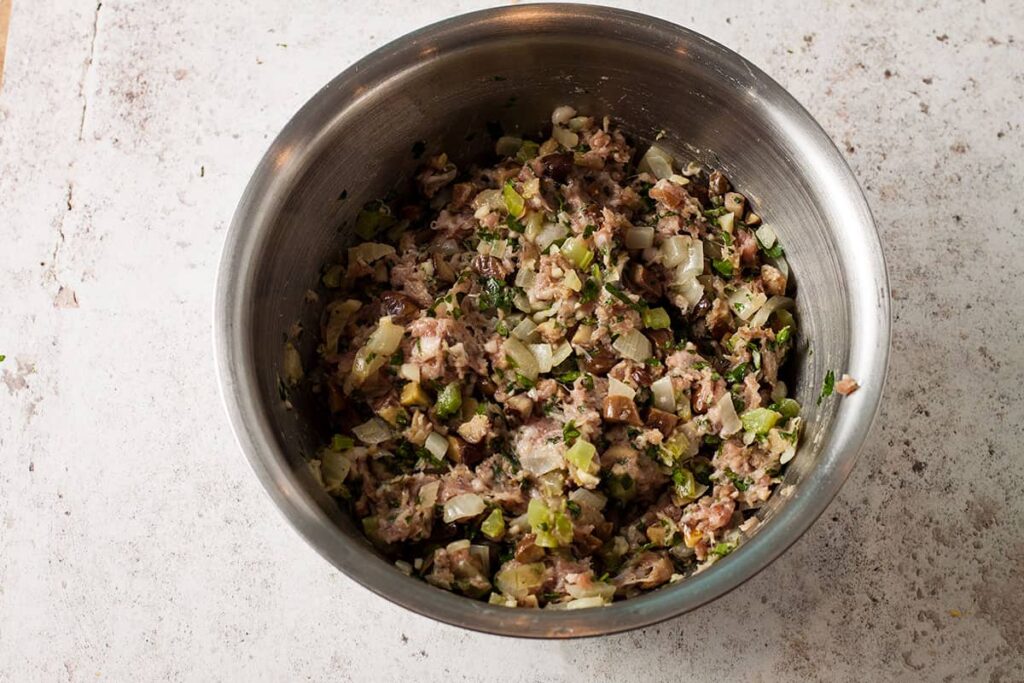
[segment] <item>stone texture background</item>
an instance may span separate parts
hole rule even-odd
[[[745,55],[790,89],[829,131],[864,184],[885,244],[894,296],[894,353],[884,406],[856,471],[828,512],[792,550],[751,582],[699,612],[644,631],[578,643],[525,642],[472,634],[428,621],[380,600],[337,573],[284,524],[236,449],[217,395],[211,356],[211,293],[224,231],[242,187],[273,135],[320,85],[366,52],[414,28],[487,2],[275,2],[271,0],[165,3],[119,0],[14,0],[0,111],[0,354],[0,628],[0,680],[437,680],[596,680],[1024,680],[1024,394],[1022,190],[1024,183],[1024,4],[1008,0],[954,3],[632,2],[627,5],[699,30]]]

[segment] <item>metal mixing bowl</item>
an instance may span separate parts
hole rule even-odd
[[[641,14],[599,7],[551,4],[514,6],[468,14],[427,27],[383,47],[343,72],[310,100],[278,136],[256,170],[237,209],[226,242],[217,286],[215,336],[222,393],[238,440],[257,475],[288,520],[331,563],[370,590],[420,614],[478,631],[529,637],[566,637],[610,633],[647,625],[690,611],[740,585],[776,558],[806,530],[828,505],[850,472],[879,404],[889,354],[890,300],[883,255],[869,210],[853,175],[826,134],[784,89],[740,56],[698,34]],[[584,112],[614,117],[642,148],[664,130],[660,143],[682,159],[698,159],[723,170],[779,234],[795,276],[802,347],[796,358],[795,393],[808,415],[802,447],[786,473],[785,495],[776,494],[762,512],[764,522],[739,549],[696,576],[637,598],[598,609],[567,611],[508,609],[464,598],[406,576],[375,553],[349,517],[312,482],[302,456],[316,451],[325,436],[313,402],[299,392],[288,411],[279,397],[278,379],[283,333],[297,318],[316,331],[315,312],[303,294],[316,285],[321,265],[350,238],[348,227],[362,204],[405,186],[417,163],[410,151],[416,141],[426,141],[428,154],[444,150],[457,162],[481,158],[494,144],[487,132],[497,121],[505,131],[537,132],[555,106],[568,103]],[[851,373],[863,387],[851,397],[815,403],[827,369]],[[314,334],[305,334],[307,367],[314,363]]]

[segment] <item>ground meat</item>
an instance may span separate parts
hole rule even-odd
[[[538,607],[584,599],[626,599],[703,568],[731,549],[782,478],[782,461],[792,457],[801,419],[769,413],[786,394],[778,376],[795,342],[777,332],[794,321],[784,313],[744,321],[726,300],[738,290],[782,297],[788,285],[781,271],[765,261],[749,220],[750,202],[716,169],[707,174],[676,163],[671,178],[658,179],[630,164],[639,156],[612,122],[559,107],[552,116],[553,138],[524,142],[518,151],[506,137],[501,161],[462,172],[443,153],[428,158],[414,176],[415,196],[370,205],[385,226],[346,263],[324,265],[324,289],[308,299],[326,307],[321,318],[320,367],[306,373],[326,405],[332,438],[310,465],[358,519],[378,549],[435,586],[499,604]],[[674,281],[678,265],[666,263],[666,241],[679,235],[711,242],[700,278],[684,287]],[[655,227],[650,247],[628,249],[624,241],[637,226]],[[653,350],[623,347],[619,340],[640,332]],[[718,218],[725,210],[737,218],[727,239]],[[834,387],[842,395],[857,388],[846,375]],[[612,379],[630,388],[608,395]],[[454,503],[462,514],[444,521]],[[366,429],[381,434],[365,444]]]
[[[431,484],[436,488],[437,478],[418,474],[417,475],[401,476],[383,483],[377,489],[373,497],[375,514],[378,521],[378,532],[382,540],[387,543],[412,540],[422,540],[428,538],[432,530],[433,518],[433,506],[422,499],[421,493],[426,485]]]

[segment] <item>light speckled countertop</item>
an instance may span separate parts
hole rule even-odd
[[[244,183],[273,136],[309,95],[354,60],[388,40],[444,16],[486,5],[475,1],[282,3],[268,0],[171,3],[14,0],[0,109],[0,322],[0,573],[0,681],[187,680],[569,680],[582,673],[588,680],[1024,680],[1024,344],[1019,331],[1024,315],[1024,236],[1021,189],[1024,184],[1024,4],[1010,0],[961,3],[825,3],[817,12],[794,0],[748,5],[672,1],[623,4],[695,28],[745,55],[790,89],[833,136],[864,185],[885,244],[894,298],[894,351],[884,405],[858,466],[836,502],[793,549],[742,588],[691,615],[640,632],[579,642],[526,642],[473,634],[429,621],[388,604],[340,575],[286,526],[236,449],[218,398],[210,352],[213,280],[225,229]]]

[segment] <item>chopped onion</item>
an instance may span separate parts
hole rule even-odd
[[[552,365],[552,346],[548,343],[538,343],[536,344],[530,344],[529,347],[536,360],[539,369],[539,373],[546,373],[551,371]]]
[[[771,397],[773,401],[777,402],[787,397],[788,395],[788,388],[785,382],[781,380],[779,380],[772,389],[771,393]]]
[[[638,362],[643,362],[650,358],[652,353],[651,343],[643,333],[638,330],[634,329],[618,337],[612,344],[613,348],[623,357]]]
[[[789,270],[788,263],[784,257],[780,256],[772,261],[772,264],[782,273],[784,277],[788,280],[790,272]]]
[[[632,387],[610,376],[608,378],[609,383],[608,390],[608,396],[624,396],[632,400],[636,396],[636,392]]]
[[[443,459],[447,453],[449,446],[447,438],[437,432],[432,431],[427,437],[424,443],[424,447],[437,459]]]
[[[565,361],[573,354],[573,348],[568,342],[564,342],[554,350],[552,356],[552,367],[556,367]]]
[[[687,251],[686,259],[677,267],[675,275],[678,282],[682,282],[689,278],[697,276],[702,274],[704,269],[704,257],[703,242],[699,240],[690,239]]]
[[[564,609],[570,610],[597,607],[601,607],[606,604],[605,600],[599,596],[591,596],[572,600],[566,603]]]
[[[400,345],[405,331],[404,327],[392,323],[390,316],[386,316],[379,319],[378,326],[371,334],[365,346],[368,351],[372,353],[389,356],[395,352]]]
[[[666,238],[662,243],[660,250],[663,265],[667,268],[674,268],[689,258],[689,246],[693,239],[687,236],[678,235]]]
[[[666,151],[656,145],[652,145],[643,156],[638,166],[638,171],[649,173],[660,179],[669,178],[674,174],[672,167],[673,158]]]
[[[575,583],[566,583],[566,590],[573,598],[589,598],[596,597],[603,598],[610,602],[614,594],[616,588],[612,583],[595,579],[586,583],[590,584],[585,587]]]
[[[390,440],[394,436],[387,422],[378,417],[374,417],[366,422],[356,426],[352,430],[353,434],[361,441],[368,445],[375,445]]]
[[[577,111],[573,107],[566,105],[562,105],[553,110],[551,118],[551,123],[557,126],[566,124],[577,115]]]
[[[791,308],[795,303],[793,299],[782,296],[772,296],[756,313],[750,320],[750,327],[763,327],[768,321],[771,314],[778,310]]]
[[[718,409],[718,413],[722,423],[721,435],[727,437],[736,433],[742,429],[742,423],[735,410],[732,397],[730,392],[726,391],[716,405]]]
[[[532,313],[532,308],[530,304],[528,296],[522,292],[517,292],[513,298],[513,303],[520,312],[527,313]]]
[[[395,248],[390,245],[372,242],[365,242],[348,249],[349,263],[360,261],[367,264],[385,256],[395,254],[396,252]]]
[[[730,309],[739,317],[745,321],[750,320],[753,315],[764,305],[767,300],[766,294],[760,293],[754,294],[747,287],[740,287],[726,299]]]
[[[504,198],[500,189],[489,189],[480,191],[473,200],[473,205],[476,210],[474,215],[477,219],[482,218],[492,211],[496,211],[505,207]]]
[[[578,134],[573,132],[566,128],[556,125],[552,131],[552,136],[559,144],[568,149],[574,149],[579,143],[579,138]]]
[[[777,236],[774,230],[769,225],[762,225],[755,233],[757,239],[765,249],[769,249],[774,246],[777,240]]]
[[[563,283],[566,287],[575,292],[581,291],[583,284],[575,270],[571,269],[564,274]]]
[[[432,508],[436,502],[440,485],[440,481],[436,480],[424,484],[419,490],[417,494],[420,506],[424,508]]]
[[[535,271],[526,268],[522,268],[516,273],[515,284],[516,286],[524,289],[529,289],[535,283],[536,277]]]
[[[347,454],[339,453],[329,449],[325,449],[321,454],[321,473],[322,481],[326,490],[333,493],[339,491],[342,484],[348,476],[352,466],[352,462]]]
[[[495,576],[495,587],[503,594],[516,599],[523,599],[540,588],[545,579],[545,567],[544,563],[538,563],[518,564],[507,563]]]
[[[491,256],[499,259],[504,257],[508,249],[508,244],[507,240],[496,240],[491,242],[490,253]]]
[[[543,475],[563,467],[564,462],[563,453],[563,447],[561,443],[549,443],[545,442],[519,454],[520,463],[523,469],[535,475]]]
[[[628,249],[645,249],[653,245],[654,235],[655,231],[653,227],[639,226],[641,227],[631,227],[627,232],[625,238],[625,244]]]
[[[512,329],[511,334],[516,338],[523,341],[528,341],[534,336],[537,326],[529,317],[523,317],[525,318]]]
[[[445,548],[446,552],[450,553],[454,553],[469,549],[471,545],[471,541],[468,539],[459,539],[448,544]]]
[[[477,494],[473,493],[466,493],[455,496],[447,501],[444,505],[443,510],[443,519],[445,523],[449,523],[474,517],[478,515],[484,511],[486,507],[484,500]]]
[[[546,251],[550,245],[557,241],[566,237],[568,232],[565,226],[559,223],[551,223],[545,225],[537,235],[535,242],[541,252]]]
[[[590,117],[584,116],[575,116],[568,121],[568,127],[573,131],[577,132],[585,127]]]
[[[515,371],[521,374],[525,377],[531,380],[536,380],[539,372],[539,367],[536,359],[532,352],[521,342],[517,339],[513,338],[509,338],[503,342],[503,346],[505,353],[515,364]]]
[[[490,576],[490,550],[487,546],[479,544],[472,544],[469,549],[470,555],[476,557],[480,563],[485,576]]]
[[[420,367],[418,364],[408,363],[404,363],[400,366],[399,373],[402,378],[409,380],[413,382],[419,383],[421,379]]]
[[[603,510],[607,503],[607,499],[603,494],[583,488],[579,488],[573,490],[568,496],[570,500],[584,507],[588,507],[594,510],[599,511]]]
[[[732,235],[734,229],[734,224],[735,216],[731,213],[727,213],[718,217],[717,221],[722,230]]]
[[[685,186],[689,184],[689,179],[682,175],[674,174],[669,177],[669,181],[680,186]]]
[[[675,413],[676,407],[676,402],[675,393],[671,377],[665,376],[651,384],[651,389],[655,407],[660,410],[671,413]]]
[[[690,308],[697,305],[704,295],[704,287],[697,278],[693,277],[680,284],[681,283],[673,284],[672,289],[685,299]]]

